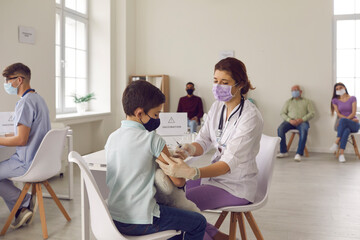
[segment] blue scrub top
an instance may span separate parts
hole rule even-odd
[[[37,151],[39,146],[47,132],[51,129],[51,125],[49,117],[49,111],[47,106],[44,100],[41,96],[34,92],[29,92],[19,100],[16,104],[14,116],[14,132],[17,136],[17,126],[20,124],[24,125],[30,128],[29,138],[27,144],[24,146],[16,146],[16,152],[9,158],[14,165],[14,167],[18,166],[29,168],[35,155]]]

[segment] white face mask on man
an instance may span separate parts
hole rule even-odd
[[[343,88],[339,90],[336,90],[336,95],[342,96],[342,95],[346,93],[345,89]]]

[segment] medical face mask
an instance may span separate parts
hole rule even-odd
[[[7,93],[11,95],[17,95],[18,91],[18,88],[12,87],[12,84],[10,83],[4,83],[4,88]]]
[[[152,118],[147,114],[149,116],[150,120],[145,124],[143,122],[143,126],[146,127],[144,128],[150,132],[157,129],[159,127],[160,123],[160,119],[156,119]]]
[[[300,92],[296,90],[297,91],[293,91],[291,92],[292,94],[293,99],[294,98],[298,98],[300,96]]]
[[[336,90],[336,95],[342,96],[342,95],[346,93],[345,89],[343,88],[340,90]]]
[[[213,94],[216,100],[220,101],[224,101],[225,102],[229,101],[233,98],[234,94],[233,96],[231,93],[232,86],[230,85],[213,84],[213,90],[212,88]],[[234,86],[236,86],[235,84]]]
[[[192,95],[194,91],[194,89],[188,89],[186,90],[189,95]]]

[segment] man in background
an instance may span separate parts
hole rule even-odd
[[[194,83],[190,82],[188,82],[185,89],[187,93],[187,95],[183,97],[181,97],[179,101],[178,106],[177,112],[185,112],[187,113],[188,121],[188,125],[190,128],[190,132],[192,133],[196,132],[197,127],[200,123],[200,120],[203,115],[203,107],[201,98],[197,96],[193,95],[194,89],[195,91]]]
[[[314,117],[315,113],[312,102],[308,99],[301,97],[302,91],[299,85],[294,85],[291,89],[292,98],[287,101],[283,107],[281,112],[281,116],[284,120],[282,124],[278,127],[278,135],[281,139],[280,146],[280,152],[277,156],[278,158],[287,157],[288,155],[286,143],[286,132],[292,129],[298,129],[300,137],[296,154],[294,158],[295,161],[301,161],[301,156],[303,155],[308,133],[309,125],[308,121]]]

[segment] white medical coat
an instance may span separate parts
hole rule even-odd
[[[229,172],[223,175],[215,177],[201,179],[201,184],[205,184],[215,186],[223,189],[235,196],[240,198],[244,198],[254,203],[257,186],[257,175],[258,171],[256,163],[256,156],[259,150],[261,137],[263,128],[263,120],[261,114],[254,104],[247,100],[245,100],[242,113],[239,119],[239,111],[234,114],[229,120],[225,121],[226,117],[226,110],[225,108],[223,119],[223,132],[220,145],[217,140],[216,131],[219,125],[220,117],[224,104],[223,102],[215,101],[208,112],[208,116],[195,141],[201,145],[205,153],[214,146],[217,150],[211,160],[212,163],[222,161],[228,164],[230,168]],[[239,107],[237,106],[229,116]]]

